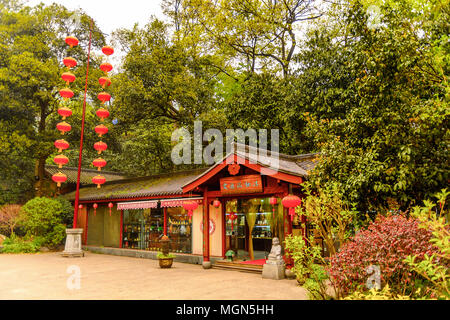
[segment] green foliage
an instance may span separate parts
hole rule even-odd
[[[166,255],[164,253],[160,252],[158,252],[157,257],[159,259],[168,259],[177,257],[175,255],[170,253]]]
[[[41,4],[34,7],[25,6],[18,2],[1,2],[0,7],[0,148],[0,203],[15,202],[24,202],[34,194],[34,178],[38,177],[38,195],[43,193],[44,164],[46,159],[55,151],[53,143],[59,135],[55,128],[56,122],[60,119],[55,112],[62,103],[58,91],[66,86],[60,77],[62,72],[67,70],[61,60],[68,54],[78,61],[79,66],[73,71],[78,79],[70,86],[77,95],[72,99],[79,104],[82,94],[83,65],[87,54],[84,49],[89,41],[89,30],[90,17],[80,11],[77,12],[80,18],[78,25],[71,17],[75,12],[56,4],[45,6]],[[100,48],[104,43],[104,36],[95,24],[92,40],[94,48]],[[80,41],[80,46],[68,50],[63,38],[69,35],[75,35]],[[79,141],[77,123],[70,121],[73,127],[72,133],[65,137],[70,142]],[[94,75],[99,75],[100,71],[94,71],[90,82],[96,81]],[[99,61],[91,61],[94,68]],[[79,108],[73,108],[76,113]]]
[[[328,277],[323,266],[316,263],[326,264],[321,255],[321,249],[319,246],[313,245],[314,241],[313,237],[310,238],[307,244],[302,236],[296,236],[288,235],[285,240],[285,248],[287,256],[293,259],[294,263],[292,270],[296,276],[298,283],[307,289],[310,299],[327,300],[332,297],[328,294]]]
[[[392,292],[389,287],[389,285],[385,285],[381,290],[377,290],[374,288],[364,292],[358,291],[353,292],[352,294],[345,297],[344,300],[410,300],[410,297]]]
[[[60,203],[62,208],[60,216],[62,223],[63,224],[67,226],[71,226],[73,222],[74,209],[70,201],[62,197],[58,197],[54,199]]]
[[[415,207],[412,215],[421,221],[420,227],[432,231],[432,237],[430,240],[440,251],[430,256],[426,255],[423,260],[417,261],[417,256],[409,255],[404,261],[411,267],[411,269],[421,275],[434,285],[430,288],[422,288],[425,294],[433,298],[444,299],[450,299],[450,273],[449,269],[450,263],[450,229],[448,219],[448,210],[445,210],[446,199],[450,193],[445,188],[435,196],[438,200],[439,214],[434,211],[435,204],[427,200],[424,207]]]
[[[3,253],[33,253],[38,252],[41,246],[39,239],[28,239],[20,238],[14,235],[10,237],[5,239],[3,243],[3,247],[1,251]]]
[[[308,290],[308,296],[310,300],[327,300],[332,298],[328,291],[328,280],[329,278],[323,266],[314,263],[311,267],[311,273],[309,278],[304,283],[303,287]]]
[[[343,245],[352,233],[353,229],[352,223],[356,218],[358,212],[342,199],[342,195],[339,190],[336,184],[327,186],[327,188],[320,188],[315,192],[313,192],[310,183],[304,183],[304,190],[306,197],[304,201],[304,210],[300,207],[300,213],[305,215],[307,220],[313,227],[324,241],[331,255],[336,254],[336,245]]]
[[[63,205],[60,201],[43,197],[36,197],[26,203],[22,209],[25,215],[23,224],[28,235],[31,236],[40,237],[42,245],[53,247],[61,244],[65,236],[65,226],[62,222]]]
[[[448,45],[441,45],[448,33],[448,26],[441,24],[440,19],[448,18],[448,9],[438,14],[441,28],[432,27],[433,16],[425,14],[417,15],[409,1],[391,1],[394,5],[381,5],[381,23],[376,29],[368,29],[368,16],[366,9],[356,2],[352,7],[337,7],[335,19],[337,23],[318,30],[336,39],[330,47],[348,53],[344,62],[351,81],[348,90],[344,90],[335,97],[339,101],[347,101],[344,114],[338,117],[323,117],[321,113],[308,116],[310,136],[323,153],[312,177],[314,184],[323,186],[332,183],[338,183],[348,199],[357,203],[361,211],[386,207],[388,198],[396,198],[404,211],[413,204],[417,204],[444,186],[448,182],[449,167],[447,142],[449,138],[447,92],[448,67],[443,64],[436,65],[437,52],[448,52]],[[320,85],[320,91],[328,86]],[[320,45],[323,51],[328,50]]]

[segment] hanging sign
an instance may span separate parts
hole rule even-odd
[[[221,193],[224,195],[234,194],[253,193],[263,192],[261,177],[260,175],[243,175],[245,176],[228,177],[220,179],[220,183]]]

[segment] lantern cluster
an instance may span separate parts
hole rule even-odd
[[[112,71],[112,65],[108,62],[100,64],[100,68],[106,75],[99,78],[99,83],[102,87],[103,91],[99,93],[97,97],[101,102],[101,106],[96,112],[96,114],[99,118],[102,123],[106,117],[107,119],[110,114],[106,107],[105,103],[111,100],[111,95],[108,93],[104,90],[111,85],[111,81],[108,76],[108,72]],[[108,132],[108,127],[103,124],[100,124],[95,127],[95,131],[100,138]],[[107,144],[100,140],[94,144],[94,149],[100,154],[107,149]],[[96,159],[92,162],[93,166],[98,168],[98,171],[101,171],[101,168],[105,167],[107,163],[102,157]],[[92,182],[99,188],[107,181],[102,175],[98,175],[92,178]],[[103,46],[102,51],[106,56],[110,56],[114,53],[114,49],[109,46]]]
[[[74,82],[76,78],[74,74],[69,71],[77,65],[77,61],[71,57],[67,57],[63,59],[64,65],[69,69],[61,75],[62,80],[66,83],[66,87],[60,90],[59,93],[63,100],[62,104],[58,110],[58,114],[62,117],[62,121],[57,124],[56,127],[61,133],[63,135],[71,130],[71,125],[65,121],[69,117],[72,115],[72,110],[67,106],[69,99],[74,96],[74,92],[70,88],[70,83]],[[60,154],[54,157],[54,161],[60,169],[70,161],[66,156],[62,154],[63,150],[69,149],[69,143],[63,139],[57,139],[54,144]],[[66,182],[67,178],[65,174],[58,172],[52,176],[52,180],[57,183],[57,186],[60,187],[62,183]],[[72,48],[78,45],[78,38],[69,35],[64,41]]]

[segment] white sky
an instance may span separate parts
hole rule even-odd
[[[26,5],[33,6],[42,2],[45,4],[57,3],[63,5],[70,10],[81,9],[93,18],[103,32],[110,35],[115,29],[122,28],[132,28],[136,22],[142,27],[148,22],[151,15],[155,15],[158,19],[164,19],[161,7],[161,0],[102,0],[27,0]]]

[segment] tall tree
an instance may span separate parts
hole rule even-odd
[[[74,71],[78,79],[83,79],[83,65],[86,59],[90,17],[80,11],[74,12],[55,4],[49,6],[39,5],[34,7],[22,6],[18,1],[1,1],[0,7],[0,131],[2,144],[5,148],[1,155],[3,188],[18,192],[13,198],[19,199],[23,192],[16,182],[19,177],[25,180],[24,185],[32,186],[30,179],[35,176],[38,181],[37,188],[38,195],[42,192],[40,184],[44,176],[44,167],[47,157],[54,152],[53,141],[59,136],[54,126],[56,119],[56,110],[61,101],[58,91],[65,85],[60,77],[65,68],[61,62],[67,53],[67,46],[64,42],[66,35],[75,35],[80,41],[80,45],[70,50],[69,54],[77,59],[80,67]],[[100,48],[104,43],[104,36],[94,24],[93,41],[94,48]],[[82,81],[76,81],[74,92],[79,93],[75,98],[74,108],[79,108],[82,95]],[[34,162],[35,170],[31,166]],[[35,171],[34,176],[29,173]]]
[[[370,14],[368,7],[356,2],[338,11],[339,31],[332,42],[336,44],[344,38],[348,39],[340,51],[347,53],[346,69],[353,80],[346,89],[339,88],[334,99],[347,104],[344,116],[336,118],[310,115],[309,132],[323,154],[313,175],[314,182],[321,185],[338,182],[349,200],[357,202],[362,209],[385,207],[390,199],[394,199],[405,209],[423,200],[447,185],[449,177],[449,160],[448,145],[450,134],[448,123],[448,53],[449,9],[442,6],[443,2],[433,1],[419,10],[414,10],[415,1],[391,1],[379,6],[378,24],[369,24]],[[335,85],[331,88],[321,85],[323,90],[338,90]],[[329,50],[330,45],[322,46],[323,51]],[[326,70],[328,66],[323,66],[320,70]]]
[[[241,63],[250,74],[260,70],[273,70],[280,71],[285,78],[291,72],[291,65],[299,39],[301,22],[313,20],[321,16],[322,11],[316,0],[289,0],[277,1],[255,0],[220,0],[216,1],[200,0],[194,0],[176,1],[171,0],[165,2],[165,11],[175,22],[177,32],[200,51],[212,51],[216,54],[227,56],[226,65],[238,67]]]

